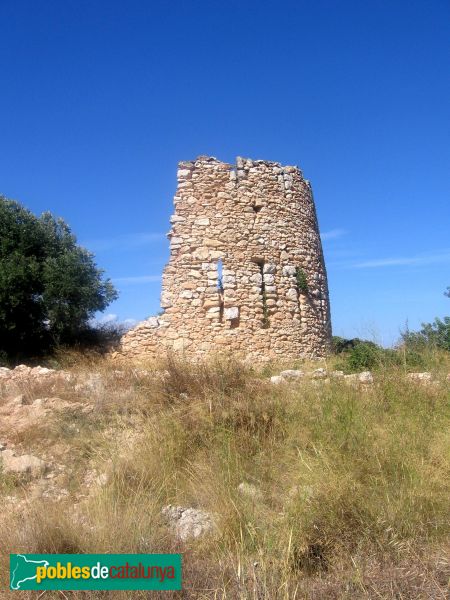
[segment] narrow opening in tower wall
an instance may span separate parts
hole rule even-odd
[[[262,304],[263,312],[262,327],[267,329],[270,325],[269,318],[269,312],[267,300],[267,295],[264,274],[264,262],[257,262],[260,270],[261,280],[261,288]]]
[[[217,281],[217,287],[219,298],[219,310],[220,308],[219,316],[219,320],[221,324],[223,322],[224,312],[224,298],[223,275],[223,264],[221,259],[219,259],[217,267],[218,276]]]

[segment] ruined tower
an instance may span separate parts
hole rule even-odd
[[[260,160],[237,158],[236,165],[226,164],[212,157],[200,156],[194,161],[178,163],[178,187],[174,199],[175,211],[170,220],[170,259],[164,270],[161,296],[162,316],[149,318],[122,337],[122,352],[128,355],[147,353],[158,355],[165,350],[182,352],[187,356],[204,356],[223,351],[254,360],[324,356],[328,350],[331,336],[330,314],[327,279],[311,187],[298,167]]]

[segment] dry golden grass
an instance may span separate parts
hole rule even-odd
[[[277,370],[277,364],[258,370],[229,359],[195,364],[172,360],[135,367],[97,359],[65,358],[70,372],[100,373],[102,384],[87,391],[68,386],[58,392],[66,400],[92,403],[92,412],[61,414],[49,427],[41,444],[65,446],[65,484],[71,495],[53,506],[50,500],[30,500],[16,516],[2,520],[2,552],[184,552],[184,592],[160,594],[163,598],[243,599],[446,598],[448,593],[449,473],[450,426],[449,389],[443,375],[448,371],[448,356],[443,355],[432,364],[438,383],[426,386],[408,381],[403,366],[380,366],[373,386],[365,391],[338,380],[327,383],[302,380],[290,385],[272,386],[266,378]],[[161,517],[161,507],[169,503],[199,507],[216,515],[219,533],[185,545],[175,542]],[[71,593],[69,598],[159,598],[156,592]],[[86,489],[86,470],[108,474],[107,484]],[[238,484],[248,481],[261,492],[255,498],[238,493]],[[31,451],[40,442],[31,433],[20,441],[24,448]],[[6,587],[7,561],[5,554],[0,562],[1,583]],[[0,494],[11,494],[12,483],[4,481]],[[32,594],[13,592],[17,597],[34,598]]]

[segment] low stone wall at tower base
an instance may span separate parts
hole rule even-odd
[[[278,348],[270,348],[270,342],[274,333],[267,330],[261,329],[261,336],[255,335],[244,344],[242,339],[236,333],[223,336],[214,342],[204,342],[196,343],[186,337],[166,338],[167,330],[159,324],[159,317],[152,317],[140,323],[124,335],[116,356],[123,356],[133,359],[153,359],[162,358],[173,355],[193,360],[199,360],[221,355],[234,357],[244,361],[267,362],[274,360],[281,361],[288,361],[298,359],[324,359],[330,350],[330,345],[317,338],[316,343],[311,350],[305,351],[303,344],[299,347],[292,343],[289,335],[285,336],[286,346],[284,352]],[[284,336],[281,332],[280,337]]]

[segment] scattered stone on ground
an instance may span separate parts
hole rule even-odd
[[[343,371],[333,371],[329,373],[325,368],[319,368],[309,373],[305,373],[299,370],[289,370],[281,371],[279,375],[274,375],[270,377],[271,384],[279,384],[285,382],[304,378],[311,379],[317,386],[320,382],[329,383],[330,380],[328,376],[329,375],[334,378],[346,380],[350,383],[370,384],[374,382],[373,374],[369,371],[345,375]]]
[[[280,376],[284,379],[298,379],[304,377],[305,373],[303,371],[290,369],[291,370],[285,370],[280,372]]]
[[[12,504],[19,513],[27,497],[61,500],[74,492],[69,484],[71,473],[68,460],[70,449],[64,440],[58,441],[47,435],[58,422],[59,415],[64,417],[64,426],[71,436],[78,436],[82,422],[79,417],[94,411],[100,397],[107,403],[120,380],[121,388],[129,390],[132,401],[136,380],[161,381],[168,377],[169,372],[136,368],[131,371],[121,370],[106,373],[82,371],[75,374],[66,371],[20,365],[13,369],[0,366],[0,468],[9,478],[12,484],[18,483]],[[342,380],[364,392],[369,390],[375,379],[370,371],[346,375],[341,370],[327,371],[324,367],[306,372],[296,369],[285,370],[269,378],[272,384],[292,385],[301,386],[306,381],[312,385],[320,387],[329,383],[330,379]],[[169,505],[162,510],[179,540],[194,539],[213,530],[215,523],[212,515],[202,510]],[[108,485],[111,474],[110,464],[99,466],[94,460],[82,467],[83,488],[75,493],[78,502],[94,493],[101,487]],[[126,457],[137,442],[138,428],[129,428],[120,433],[112,426],[102,432],[105,438],[117,440],[117,457]],[[429,372],[408,373],[406,379],[418,385],[439,385],[440,380],[450,383],[450,373],[434,378]],[[262,492],[254,485],[244,481],[236,488],[239,494],[255,500],[262,497]],[[255,385],[265,384],[262,380],[255,377]],[[181,391],[180,398],[190,401],[187,395]],[[83,390],[77,397],[72,393],[77,390]]]
[[[6,474],[10,473],[20,475],[26,475],[35,478],[39,477],[44,474],[44,473],[48,467],[44,461],[32,455],[25,454],[17,457],[11,449],[4,449],[0,455],[2,470]]]
[[[344,381],[347,381],[352,384],[372,384],[374,381],[372,373],[369,371],[363,371],[365,372],[344,375]]]
[[[407,374],[408,378],[414,381],[422,383],[428,383],[432,381],[432,377],[431,373],[427,372],[415,372],[413,373],[409,373]]]
[[[312,375],[313,379],[323,379],[327,377],[327,370],[324,368],[318,368],[312,372]]]
[[[344,377],[344,372],[341,370],[333,370],[335,371],[331,371],[330,376],[333,378],[339,379],[343,379]]]
[[[370,384],[373,383],[374,379],[372,373],[369,371],[365,371],[358,374],[358,381],[362,383]]]
[[[68,402],[57,397],[43,398],[38,398],[27,404],[24,394],[19,394],[0,406],[0,433],[3,434],[9,432],[18,433],[34,427],[44,426],[48,420],[49,417],[54,415],[60,411],[70,409],[79,412],[86,412],[92,409],[89,405],[76,402]]]
[[[170,527],[174,532],[177,538],[182,541],[186,541],[189,539],[195,539],[212,532],[216,526],[213,518],[211,514],[203,510],[178,506],[169,505],[164,507],[161,512],[168,522]]]

